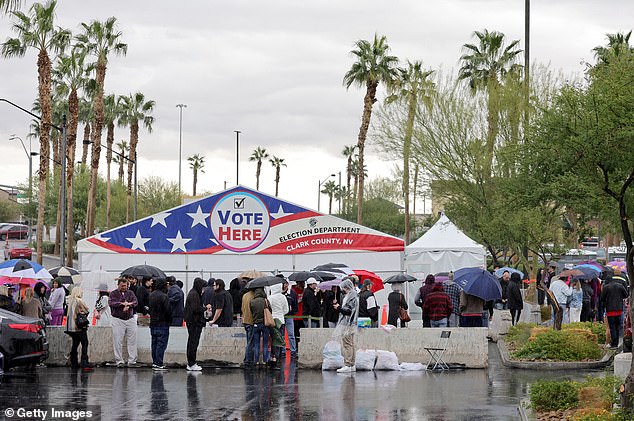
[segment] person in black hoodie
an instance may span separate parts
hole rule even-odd
[[[170,305],[172,312],[172,319],[170,325],[173,326],[182,326],[183,322],[184,300],[184,294],[182,290],[176,283],[176,279],[172,276],[167,278],[168,288],[168,296]]]
[[[315,278],[308,278],[306,282],[306,288],[302,297],[303,305],[302,316],[311,316],[312,318],[309,327],[315,328],[319,327],[319,319],[321,316],[321,306],[316,294],[317,285],[318,283]]]
[[[152,278],[144,278],[142,281],[140,286],[138,286],[135,293],[137,298],[137,302],[136,313],[143,315],[148,315],[149,311],[149,298],[150,292],[153,282]]]
[[[513,326],[518,323],[520,318],[523,307],[523,299],[521,293],[521,278],[519,274],[514,272],[510,277],[510,280],[506,292],[508,309],[510,310],[512,321]]]
[[[364,280],[362,289],[359,295],[359,313],[358,317],[365,317],[371,319],[371,327],[378,327],[378,305],[375,297],[372,291],[371,292],[372,282],[368,279]]]
[[[229,292],[232,298],[233,308],[233,315],[241,315],[242,310],[241,309],[242,299],[241,288],[240,282],[238,278],[234,278],[230,283]]]
[[[172,313],[169,300],[167,293],[167,289],[165,280],[157,277],[154,291],[149,295],[148,304],[150,319],[151,347],[152,357],[153,363],[152,368],[156,371],[160,371],[165,370],[163,359],[168,344],[169,336],[169,328],[172,318]]]
[[[324,327],[335,328],[339,317],[339,311],[334,308],[334,304],[338,303],[335,292],[338,287],[334,286],[331,290],[323,291],[323,300],[322,304],[323,308]]]
[[[204,307],[208,307],[206,306],[211,305],[213,306],[215,291],[214,287],[214,283],[215,279],[214,278],[210,278],[207,282],[206,286],[203,288],[202,299],[202,303]]]
[[[193,287],[189,292],[186,299],[184,311],[184,319],[188,330],[187,353],[187,371],[201,371],[202,369],[196,362],[196,355],[202,330],[205,324],[204,315],[204,309],[201,298],[203,288],[206,284],[204,280],[200,278],[195,278]]]

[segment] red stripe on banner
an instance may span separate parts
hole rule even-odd
[[[305,212],[300,212],[282,217],[277,219],[271,220],[270,225],[271,227],[283,224],[289,222],[301,219],[312,217],[319,217],[325,215],[312,211],[303,211]]]
[[[280,243],[258,252],[257,254],[303,254],[321,251],[336,250],[359,250],[384,252],[389,251],[404,251],[404,242],[400,239],[371,234],[321,234],[304,237]]]

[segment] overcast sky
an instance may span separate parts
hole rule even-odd
[[[78,33],[80,23],[115,16],[128,46],[127,56],[110,58],[105,84],[106,93],[124,94],[139,91],[156,101],[154,133],[139,132],[139,179],[153,174],[177,182],[178,178],[179,103],[188,104],[183,113],[182,141],[182,183],[184,192],[191,193],[192,173],[185,158],[196,153],[206,156],[205,174],[199,176],[198,191],[219,191],[236,183],[236,140],[234,130],[240,130],[240,183],[255,188],[255,164],[247,161],[252,151],[259,145],[288,164],[281,172],[280,197],[311,208],[317,208],[317,184],[331,174],[341,172],[345,184],[345,161],[341,154],[345,145],[356,144],[364,91],[355,87],[346,92],[341,80],[353,62],[349,52],[357,39],[371,39],[375,32],[386,35],[393,54],[402,59],[421,60],[430,68],[457,69],[462,45],[472,41],[473,30],[489,29],[504,32],[509,40],[519,39],[524,46],[524,0],[477,0],[377,1],[373,0],[203,1],[109,1],[63,0],[58,3],[57,24]],[[593,60],[591,48],[605,43],[605,34],[633,29],[634,2],[627,0],[532,0],[531,5],[531,61],[546,64],[569,75],[582,71],[581,60]],[[20,145],[7,140],[12,133],[26,139],[30,117],[0,102],[0,184],[14,184],[28,178],[28,161]],[[0,95],[29,109],[37,94],[36,54],[32,51],[23,58],[0,59]],[[370,147],[367,158],[369,177],[389,175],[394,163],[383,161]],[[274,194],[274,168],[265,162],[260,184],[262,192]],[[0,17],[0,41],[12,35],[9,16]],[[116,134],[117,141],[129,137],[122,128]],[[326,210],[327,197],[322,197],[321,210]],[[38,142],[33,140],[33,150],[39,150]]]

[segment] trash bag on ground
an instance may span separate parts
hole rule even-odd
[[[341,344],[337,341],[331,340],[326,343],[322,353],[323,355],[322,370],[335,370],[340,368],[344,366],[344,360],[341,351]]]
[[[420,362],[414,363],[410,363],[404,362],[400,364],[400,370],[403,371],[420,371],[425,370],[425,366],[421,363]]]
[[[375,369],[374,368],[377,356],[376,350],[357,350],[355,358],[355,367],[357,371],[368,370],[370,371]]]
[[[381,350],[376,350],[377,357],[374,369],[377,370],[390,370],[399,371],[400,368],[396,354],[393,352]]]

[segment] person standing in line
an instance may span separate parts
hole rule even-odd
[[[214,278],[210,278],[207,282],[206,286],[203,288],[202,299],[202,303],[204,307],[206,307],[210,304],[213,308],[213,303],[215,291],[214,284],[215,279]]]
[[[430,327],[448,327],[448,319],[453,310],[451,298],[445,293],[442,284],[438,283],[434,283],[431,294],[427,295],[423,308],[424,313],[430,318]]]
[[[289,281],[285,280],[282,285],[282,292],[285,296],[288,302],[289,310],[285,317],[285,323],[282,328],[283,337],[286,330],[288,337],[288,344],[291,358],[297,358],[297,346],[294,329],[294,317],[297,313],[298,309],[298,302],[297,295],[293,289],[289,288]],[[282,350],[282,355],[285,355],[285,350]]]
[[[359,317],[365,317],[370,318],[371,322],[371,327],[375,328],[378,327],[379,306],[378,305],[375,297],[372,291],[371,292],[372,283],[369,279],[365,279],[359,296]]]
[[[485,303],[482,298],[465,293],[462,289],[460,297],[460,308],[461,316],[460,327],[483,327],[483,312]]]
[[[453,281],[453,272],[450,272],[449,276],[449,280],[444,283],[443,287],[445,292],[450,298],[452,302],[452,312],[449,316],[448,323],[448,327],[458,327],[460,319],[460,294],[461,290],[460,286]]]
[[[109,305],[109,292],[106,284],[102,284],[97,287],[98,297],[96,301],[94,310],[95,314],[95,318],[97,319],[96,326],[103,327],[111,327],[111,321],[112,317]]]
[[[72,346],[70,356],[71,368],[76,369],[81,367],[82,371],[87,372],[93,371],[93,366],[89,363],[88,354],[88,341],[87,332],[88,326],[84,327],[77,326],[77,316],[79,313],[88,314],[88,306],[82,298],[83,292],[82,287],[74,287],[71,293],[68,305],[68,315],[66,323],[66,333],[72,338]],[[81,366],[78,359],[78,348],[80,344],[82,348],[81,361]]]
[[[554,330],[561,330],[562,323],[568,323],[569,319],[565,317],[564,312],[567,307],[568,298],[572,295],[572,290],[560,277],[554,277],[551,281],[550,290],[558,304],[557,309],[554,315]]]
[[[34,297],[34,291],[32,287],[27,287],[24,293],[24,297],[21,301],[21,314],[26,317],[35,318],[43,320],[43,312],[40,300]]]
[[[137,324],[134,315],[134,309],[138,304],[136,296],[133,292],[128,289],[128,280],[125,278],[120,278],[117,285],[117,289],[110,292],[108,301],[111,311],[111,321],[113,340],[113,349],[115,358],[115,362],[106,364],[120,368],[124,366],[123,353],[123,338],[125,337],[127,341],[128,363],[129,368],[137,365]]]
[[[324,327],[333,328],[335,327],[338,320],[339,314],[338,310],[334,309],[334,304],[337,303],[336,292],[335,292],[338,288],[337,286],[333,286],[330,290],[323,291],[322,311],[324,322]]]
[[[422,309],[427,295],[431,293],[435,282],[435,278],[433,274],[429,274],[426,278],[423,286],[419,288],[415,296],[414,303]],[[429,317],[425,314],[423,309],[422,313],[423,327],[431,327],[430,321]]]
[[[518,324],[520,318],[523,307],[523,298],[521,292],[521,278],[519,274],[514,272],[510,277],[510,280],[506,290],[507,298],[507,305],[509,310],[512,318],[512,323],[513,327],[517,322]]]
[[[183,325],[184,299],[184,293],[180,287],[176,283],[175,277],[171,276],[167,278],[168,288],[168,297],[172,315],[170,326],[178,327]]]
[[[358,295],[353,283],[349,278],[345,278],[340,285],[341,290],[345,293],[341,305],[337,304],[334,306],[340,310],[340,315],[337,327],[341,336],[342,348],[342,352],[344,359],[344,366],[336,371],[339,373],[350,373],[356,371],[355,364],[355,351],[354,338],[357,328],[357,323],[359,308],[359,304]]]
[[[399,319],[399,311],[401,307],[405,310],[408,310],[408,305],[406,299],[402,293],[402,289],[403,283],[391,283],[392,292],[388,296],[388,317],[387,324],[397,327]],[[402,328],[407,327],[407,324],[401,320],[400,324]]]
[[[583,291],[581,285],[581,281],[575,280],[572,284],[572,293],[569,312],[570,318],[570,322],[572,323],[581,321],[581,315],[583,307]]]
[[[504,310],[508,309],[508,288],[510,281],[511,275],[509,271],[505,270],[501,278],[499,278],[500,285],[502,289],[502,298],[495,303],[495,308],[499,310]]]
[[[242,305],[241,309],[243,317],[243,325],[246,333],[245,354],[243,365],[246,369],[254,368],[256,362],[255,357],[254,324],[254,321],[251,309],[251,302],[254,298],[254,290],[245,290],[245,292],[242,296]]]
[[[266,366],[270,358],[269,349],[269,332],[268,327],[265,326],[264,313],[264,309],[265,307],[271,310],[270,304],[268,302],[264,288],[259,287],[254,290],[254,294],[253,298],[250,302],[250,307],[253,320],[253,333],[254,355],[254,362],[259,364],[260,354],[260,349],[262,350],[262,363]],[[260,339],[262,339],[262,345],[260,346]]]
[[[149,313],[149,297],[153,282],[152,278],[143,278],[141,285],[137,289],[135,293],[137,298],[137,303],[136,312],[146,317]]]
[[[296,284],[291,288],[296,294],[298,302],[298,308],[295,314],[299,316],[303,316],[303,296],[305,289],[305,281],[297,281]],[[296,317],[294,320],[294,335],[298,344],[300,340],[300,329],[306,327],[305,321],[300,317]]]
[[[219,327],[231,327],[233,323],[233,302],[231,294],[225,290],[225,284],[223,279],[215,279],[214,284],[213,313],[211,320],[209,321],[209,325],[216,325]]]
[[[152,368],[156,371],[162,371],[166,370],[164,363],[164,356],[169,340],[169,329],[172,318],[172,314],[166,286],[165,280],[161,278],[157,278],[155,282],[155,288],[149,297],[148,302],[150,321],[151,345],[152,360],[153,360]]]
[[[63,288],[59,279],[54,279],[52,283],[53,288],[49,297],[49,302],[51,306],[51,320],[50,324],[53,326],[60,326],[63,320],[65,293],[64,288]]]
[[[612,277],[608,277],[605,281],[602,290],[600,298],[602,304],[605,309],[609,327],[611,339],[610,348],[614,349],[618,347],[620,337],[622,330],[622,326],[620,325],[621,315],[623,311],[623,301],[630,295],[622,284],[612,279]]]
[[[205,281],[200,278],[195,278],[193,287],[189,292],[186,298],[184,310],[184,320],[188,331],[187,350],[187,371],[200,371],[203,369],[196,363],[197,351],[202,331],[205,324],[204,315],[204,310],[201,297]]]
[[[582,306],[580,320],[582,322],[593,321],[592,308],[591,304],[592,300],[593,290],[590,284],[589,280],[581,280],[581,288],[583,295],[582,302]]]
[[[303,298],[303,311],[302,316],[311,316],[309,327],[314,328],[319,328],[319,319],[321,316],[321,306],[316,294],[317,286],[318,283],[315,278],[312,277],[307,279],[306,283],[307,287],[304,291]]]
[[[284,338],[283,329],[285,321],[285,314],[289,312],[289,307],[287,299],[282,292],[282,284],[276,284],[269,287],[270,294],[268,299],[271,307],[272,316],[277,326],[269,328],[271,333],[271,357],[269,361],[269,366],[274,368],[281,356],[281,353],[284,346]]]

